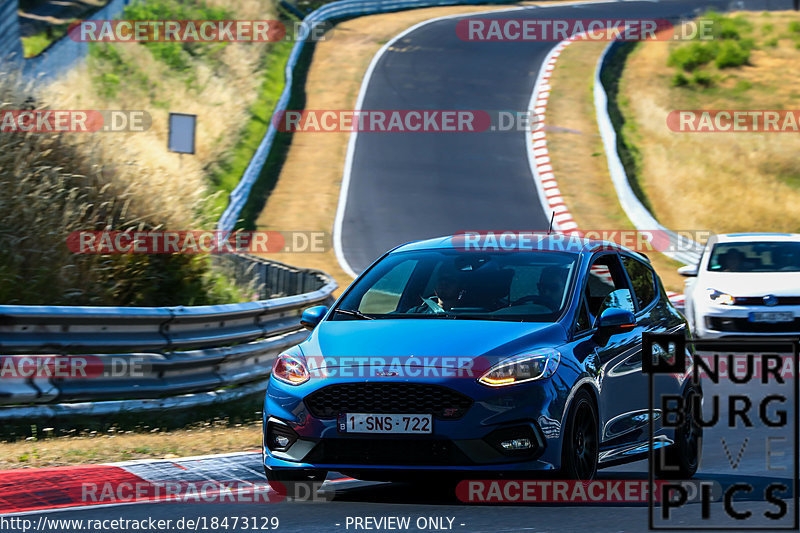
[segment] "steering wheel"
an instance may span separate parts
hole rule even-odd
[[[446,311],[432,299],[435,297],[432,296],[428,298],[420,296],[420,297],[423,302],[432,312],[438,314]]]

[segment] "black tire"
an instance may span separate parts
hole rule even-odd
[[[698,424],[694,411],[698,402],[694,398],[698,396],[702,398],[702,392],[691,385],[684,394],[684,404],[683,423],[675,431],[675,444],[659,449],[653,457],[655,461],[654,470],[655,475],[662,479],[690,479],[697,471],[702,453],[702,427]]]
[[[327,476],[327,472],[323,470],[303,469],[271,469],[265,468],[265,473],[267,480],[272,488],[281,495],[296,499],[313,499],[317,489],[321,486]]]
[[[587,391],[581,389],[573,398],[566,421],[562,445],[562,458],[560,474],[565,479],[592,480],[595,476],[597,471],[599,452],[599,427],[597,411],[593,399]]]

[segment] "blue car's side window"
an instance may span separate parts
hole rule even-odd
[[[574,331],[576,335],[592,329],[597,319],[604,310],[611,307],[625,309],[635,313],[635,306],[630,288],[621,264],[616,254],[604,254],[595,258],[589,269],[585,285],[581,294],[582,301],[577,314]]]
[[[640,310],[649,306],[656,298],[656,291],[655,278],[652,270],[642,262],[631,257],[623,256],[622,260],[633,286],[633,290]]]

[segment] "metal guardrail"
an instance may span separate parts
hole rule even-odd
[[[0,306],[0,365],[2,370],[4,360],[26,354],[58,357],[79,354],[100,363],[110,360],[136,365],[137,371],[121,377],[112,374],[92,375],[91,380],[79,375],[68,377],[47,377],[40,373],[29,379],[0,378],[0,404],[10,405],[112,400],[131,401],[205,392],[264,381],[275,357],[281,351],[303,340],[308,334],[298,323],[302,309],[311,305],[330,302],[337,283],[320,271],[300,269],[258,258],[245,257],[239,261],[248,262],[264,281],[263,290],[269,292],[297,288],[297,293],[248,303],[186,307],[119,307]],[[146,407],[141,401],[129,404],[128,411]],[[7,407],[0,407],[0,419],[4,418]],[[96,406],[85,404],[85,410],[96,411]],[[283,278],[283,286],[269,283]],[[82,412],[77,404],[71,412]],[[15,407],[17,413],[29,412]]]
[[[18,0],[3,0],[0,4],[0,62],[7,61],[21,62],[23,58],[23,50],[20,38],[20,30],[17,12],[19,7]]]

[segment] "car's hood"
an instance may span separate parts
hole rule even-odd
[[[360,366],[367,365],[380,366],[412,363],[416,366],[460,366],[464,359],[480,359],[487,364],[493,364],[503,358],[541,347],[557,347],[565,342],[565,331],[561,325],[550,323],[522,323],[518,322],[439,319],[378,319],[374,320],[323,321],[301,347],[306,358],[324,359],[326,366]]]
[[[696,288],[700,291],[711,288],[739,297],[756,297],[770,294],[778,296],[800,296],[800,272],[777,272],[737,273],[715,272],[703,276],[697,280]]]

